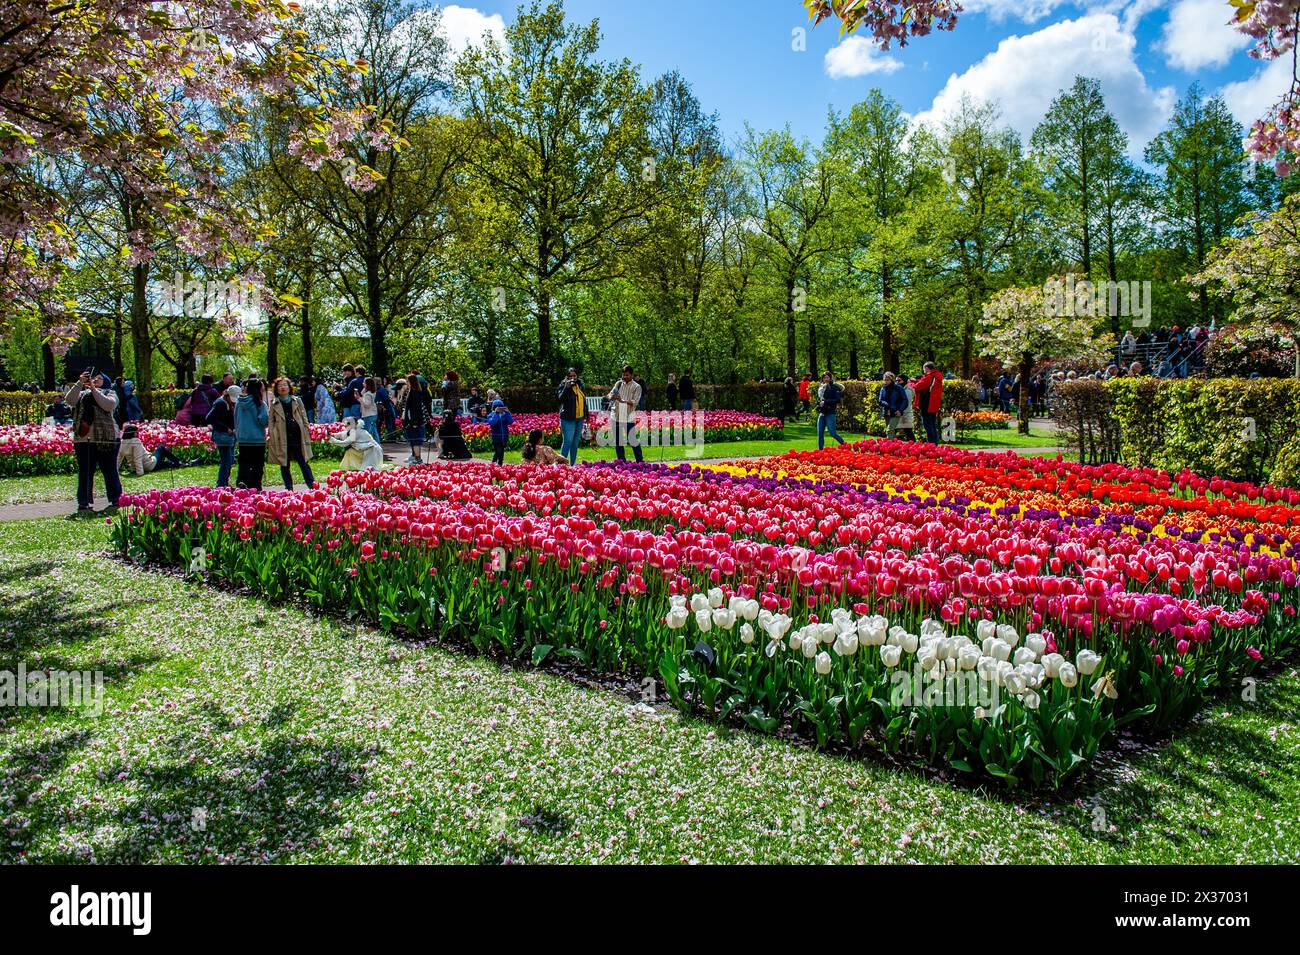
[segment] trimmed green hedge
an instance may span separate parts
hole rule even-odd
[[[1186,468],[1198,473],[1260,483],[1294,484],[1300,464],[1300,379],[1197,379],[1167,380],[1147,377],[1118,379],[1102,384],[1091,380],[1060,385],[1062,401],[1059,411],[1061,447],[1089,462],[1120,460],[1132,466],[1150,466],[1173,472]]]
[[[47,407],[63,393],[35,393],[19,391],[15,392],[0,392],[0,425],[13,425],[34,424],[42,421]],[[158,388],[153,390],[155,412],[152,418],[168,420],[174,417],[174,401],[178,395],[189,394],[191,389]]]

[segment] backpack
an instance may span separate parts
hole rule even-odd
[[[88,436],[92,429],[97,411],[97,407],[93,395],[90,391],[86,391],[78,399],[77,413],[76,436],[83,438]]]

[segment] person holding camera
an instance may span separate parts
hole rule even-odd
[[[110,512],[116,510],[122,489],[118,466],[120,438],[114,415],[118,408],[118,398],[110,375],[85,370],[65,394],[64,400],[73,410],[73,443],[78,472],[77,517],[93,513],[93,487],[96,468],[102,473]]]
[[[838,407],[843,397],[843,387],[834,381],[832,373],[828,370],[822,375],[822,383],[817,392],[817,412],[818,446],[819,450],[824,448],[827,432],[842,445],[846,442],[836,431],[836,422]]]
[[[617,460],[625,461],[625,447],[631,443],[635,461],[639,463],[643,461],[643,454],[640,442],[634,434],[642,391],[641,385],[634,379],[633,370],[629,364],[622,367],[621,380],[612,387],[606,399],[610,404],[609,417],[609,424],[614,436],[614,442]]]
[[[560,404],[559,416],[561,428],[562,442],[560,454],[566,458],[571,465],[575,465],[587,413],[584,387],[576,368],[569,368],[558,390],[557,397]]]

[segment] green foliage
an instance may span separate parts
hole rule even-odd
[[[1295,440],[1300,430],[1300,379],[1201,379],[1167,380],[1148,377],[1116,379],[1101,385],[1095,382],[1071,382],[1060,385],[1070,428],[1063,433],[1064,445],[1089,460],[1117,457],[1129,465],[1156,467],[1173,473],[1186,469],[1201,474],[1254,482],[1292,483],[1296,458]],[[1085,438],[1081,449],[1079,422],[1083,422]]]

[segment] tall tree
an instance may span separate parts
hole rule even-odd
[[[49,293],[74,247],[61,197],[42,182],[41,172],[50,160],[68,158],[117,177],[127,189],[131,219],[167,236],[212,265],[221,265],[247,229],[242,212],[222,196],[224,149],[248,133],[244,124],[223,122],[223,109],[247,110],[260,101],[286,102],[297,90],[347,86],[356,64],[321,53],[296,23],[298,4],[274,0],[191,0],[163,5],[152,0],[83,0],[57,4],[44,0],[6,0],[0,10],[0,223],[0,325],[10,311]],[[336,158],[345,143],[365,129],[374,143],[383,143],[386,134],[367,111],[342,109],[322,95],[311,109],[293,111],[294,138],[303,154]],[[149,254],[148,234],[131,229],[135,257]],[[67,325],[49,330],[64,345],[76,334]],[[133,309],[133,326],[144,318]]]
[[[1228,235],[1235,222],[1251,208],[1246,173],[1246,160],[1241,147],[1243,131],[1219,96],[1205,98],[1195,82],[1177,105],[1168,126],[1146,148],[1146,160],[1161,169],[1159,214],[1167,241],[1179,249],[1185,257],[1185,272],[1201,271],[1213,246]],[[1203,286],[1199,291],[1200,320],[1209,323],[1212,309],[1211,299]]]
[[[1014,264],[1030,233],[1031,222],[1041,207],[1040,179],[1033,163],[1023,156],[1020,140],[1013,130],[999,123],[999,113],[994,105],[963,100],[960,110],[946,122],[937,143],[936,164],[943,169],[942,185],[934,190],[920,217],[931,220],[940,246],[944,248],[951,294],[960,304],[961,377],[970,377],[976,334],[983,315],[983,306],[991,292],[1015,279]]]
[[[450,89],[448,48],[437,9],[391,0],[337,0],[331,5],[311,9],[308,22],[315,40],[336,54],[368,64],[357,83],[334,94],[337,101],[358,107],[366,103],[393,134],[398,149],[385,149],[369,141],[347,143],[342,161],[317,163],[305,177],[292,161],[292,140],[285,138],[275,113],[263,118],[269,165],[290,199],[311,209],[320,224],[322,236],[331,253],[324,264],[329,281],[370,333],[371,371],[389,373],[388,332],[418,304],[424,283],[440,261],[454,227],[447,202],[470,146],[458,120],[439,111]]]
[[[506,33],[506,48],[492,41],[466,52],[457,64],[459,103],[475,134],[472,173],[479,185],[477,227],[490,234],[501,253],[499,269],[504,287],[524,293],[533,304],[541,371],[549,377],[555,370],[551,304],[558,291],[568,286],[594,283],[622,273],[624,258],[644,234],[645,221],[661,197],[647,132],[652,94],[641,86],[637,70],[629,61],[607,62],[596,59],[601,38],[596,20],[584,26],[568,23],[561,3],[523,9]]]
[[[879,302],[881,369],[898,372],[898,352],[893,330],[896,319],[893,313],[904,265],[894,238],[926,179],[916,152],[909,147],[909,123],[898,103],[873,88],[864,101],[854,105],[847,116],[831,115],[826,149],[838,171],[837,188],[843,193],[841,225],[849,231],[847,268],[868,274]]]
[[[759,135],[749,127],[740,152],[754,201],[754,224],[760,233],[759,253],[781,289],[786,342],[786,373],[794,377],[797,372],[797,319],[808,307],[811,268],[837,247],[839,239],[832,227],[833,209],[832,164],[806,142],[797,141],[788,129]]]
[[[1115,181],[1127,147],[1127,138],[1107,108],[1099,81],[1078,75],[1070,87],[1056,97],[1031,137],[1031,147],[1045,165],[1047,193],[1054,199],[1049,209],[1062,235],[1068,236],[1072,244],[1071,256],[1085,276],[1092,276],[1097,235],[1104,212],[1103,194],[1106,183]]]

